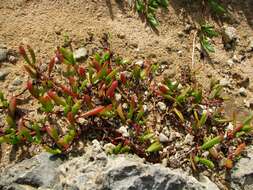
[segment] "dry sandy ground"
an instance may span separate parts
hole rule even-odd
[[[185,0],[171,0],[168,11],[160,11],[159,14],[160,25],[157,32],[152,31],[131,9],[118,1],[112,0],[0,0],[0,43],[4,44],[11,50],[16,51],[20,43],[28,43],[34,48],[43,62],[47,62],[53,54],[56,47],[63,44],[65,36],[69,36],[73,41],[74,49],[85,45],[86,39],[93,35],[95,39],[100,39],[104,33],[109,33],[112,49],[117,53],[130,60],[135,61],[142,59],[149,59],[155,62],[167,62],[169,69],[165,72],[177,74],[180,66],[192,65],[192,52],[193,38],[195,30],[187,31],[190,26],[198,26],[197,22],[204,18],[218,28],[224,25],[230,25],[236,28],[239,41],[234,51],[225,51],[221,36],[214,39],[216,51],[217,52],[211,55],[211,60],[207,61],[200,58],[200,52],[196,49],[194,57],[195,61],[195,67],[202,65],[201,70],[198,76],[199,80],[204,86],[208,86],[211,76],[219,79],[227,77],[231,84],[228,90],[234,99],[227,106],[230,113],[237,105],[242,113],[250,111],[244,105],[243,101],[253,98],[253,66],[253,59],[252,52],[246,51],[249,41],[253,36],[253,0],[248,0],[226,1],[231,3],[229,7],[232,13],[233,17],[229,22],[222,23],[221,19],[214,18],[207,12],[202,12],[198,3],[188,3],[195,1]],[[18,93],[25,86],[24,82],[19,86],[13,89],[12,81],[18,78],[25,82],[25,74],[21,67],[22,63],[21,58],[16,64],[4,63],[0,64],[0,70],[4,69],[11,72],[4,81],[0,81],[0,89],[3,89],[9,95]],[[250,82],[246,89],[247,97],[238,96],[238,82],[248,77]],[[8,150],[5,149],[9,154],[3,153],[0,157],[0,165],[13,161],[16,158],[11,158]],[[246,57],[230,66],[226,62],[233,57],[235,61],[243,56]],[[198,39],[196,39],[196,47],[199,47]]]

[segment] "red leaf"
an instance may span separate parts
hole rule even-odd
[[[81,77],[85,77],[85,68],[80,66],[78,68],[78,73]]]
[[[26,52],[23,46],[19,46],[19,54],[22,56],[27,56]]]
[[[165,85],[161,85],[160,84],[159,89],[163,94],[167,94],[169,90]]]
[[[87,117],[96,115],[100,113],[104,110],[105,107],[103,106],[97,106],[97,107],[87,112],[80,116],[81,117]]]
[[[101,65],[100,67],[99,63],[95,60],[92,61],[93,66],[96,70],[98,73],[101,69]]]
[[[33,97],[34,96],[36,98],[40,97],[39,96],[39,94],[37,90],[38,89],[35,89],[32,83],[32,81],[28,81],[27,84],[27,88]]]
[[[126,84],[127,80],[126,76],[124,72],[121,72],[120,75],[121,82],[124,84]]]
[[[61,48],[57,47],[56,54],[57,61],[60,61],[58,62],[63,63],[64,62],[64,58],[62,54],[60,53],[60,49]]]
[[[66,103],[63,98],[59,97],[54,91],[51,90],[47,92],[48,96],[52,99],[54,100],[54,101],[57,105],[61,105],[65,106],[66,104]]]
[[[10,100],[9,105],[9,113],[13,119],[15,117],[15,113],[17,105],[16,101],[16,97],[12,97]]]
[[[237,156],[241,154],[241,152],[245,149],[246,145],[245,143],[241,143],[236,149],[234,153],[234,156]]]
[[[35,71],[28,66],[29,65],[25,65],[23,66],[28,73],[29,73],[30,77],[35,78],[37,78],[37,74],[36,71]]]
[[[55,64],[55,57],[53,57],[49,63],[48,68],[48,75],[49,77],[51,73]]]
[[[69,122],[73,124],[75,121],[74,117],[72,113],[73,112],[69,112],[67,115],[67,120],[68,118]]]
[[[72,90],[62,85],[61,84],[61,89],[64,93],[69,95],[70,96],[74,98],[77,98],[78,96],[76,93],[72,92]]]
[[[110,87],[109,87],[106,93],[106,96],[110,97],[111,99],[114,95],[115,90],[118,86],[118,81],[114,81],[114,83],[113,81]]]
[[[69,84],[73,87],[76,86],[76,79],[73,77],[69,77],[68,80],[69,80]]]
[[[83,98],[84,102],[88,103],[89,105],[91,102],[91,97],[88,95],[83,95]]]

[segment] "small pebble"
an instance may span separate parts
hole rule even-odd
[[[140,60],[136,62],[135,65],[137,65],[141,67],[145,66],[144,65],[144,61],[142,60]]]
[[[230,81],[228,79],[224,78],[223,77],[220,81],[220,85],[226,87],[228,87],[230,85]]]
[[[105,152],[105,153],[109,154],[113,154],[112,153],[113,148],[115,148],[115,145],[111,143],[108,143],[104,145],[103,148]]]
[[[161,133],[159,135],[159,141],[163,143],[169,142],[169,139],[165,134]]]
[[[238,92],[239,92],[240,95],[246,97],[247,96],[246,89],[243,87],[241,87]]]
[[[3,71],[5,70],[1,71],[0,72],[0,80],[5,80],[6,76],[10,73],[7,71]]]
[[[15,56],[11,55],[12,56],[9,56],[8,60],[9,62],[14,64],[15,63],[17,62],[17,58]]]
[[[17,78],[15,78],[12,84],[14,86],[18,86],[22,84],[23,83],[22,79],[21,81],[19,77]]]
[[[80,48],[74,51],[74,57],[76,60],[80,60],[85,58],[87,56],[87,52],[86,48]]]
[[[157,104],[158,108],[162,111],[165,111],[166,109],[166,104],[162,102],[158,102]]]
[[[234,63],[233,59],[229,59],[227,62],[227,63],[230,67],[234,65]]]
[[[192,134],[188,134],[185,136],[184,143],[185,144],[191,145],[194,144],[194,136],[190,135]]]
[[[223,34],[223,38],[225,43],[230,43],[234,41],[238,38],[237,36],[237,32],[235,28],[230,26],[226,26],[222,28],[224,28]]]
[[[115,97],[116,101],[120,101],[122,97],[122,95],[118,93],[115,93]]]
[[[122,126],[118,129],[117,130],[118,132],[122,134],[123,137],[129,137],[130,136],[127,130],[127,127],[126,126]]]
[[[7,59],[7,55],[8,51],[7,49],[3,48],[0,47],[0,62],[2,62],[6,60]]]
[[[123,109],[128,109],[128,104],[127,103],[123,103],[122,106]]]
[[[146,112],[148,111],[148,106],[147,105],[143,105],[143,109],[145,113]]]

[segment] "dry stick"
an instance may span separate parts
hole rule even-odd
[[[193,40],[192,53],[192,70],[195,70],[193,68],[195,64],[194,56],[195,54],[195,50],[196,42],[195,44],[196,40],[197,31],[194,32]]]

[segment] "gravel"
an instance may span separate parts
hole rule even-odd
[[[78,61],[83,59],[86,58],[87,54],[87,49],[85,48],[80,48],[74,51],[74,58]]]
[[[159,141],[163,143],[169,142],[169,139],[165,134],[161,133],[159,135]]]
[[[7,59],[8,50],[4,48],[1,48],[0,46],[0,62],[6,61]]]
[[[166,109],[166,104],[162,102],[158,102],[157,104],[158,108],[162,111],[165,111]]]
[[[0,69],[0,80],[5,80],[6,76],[11,72],[4,70],[1,71]]]

